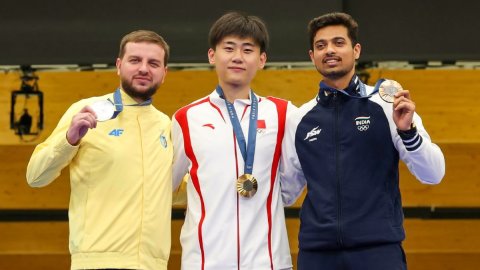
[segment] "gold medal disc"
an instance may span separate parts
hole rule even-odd
[[[246,197],[249,198],[254,196],[257,191],[258,187],[258,185],[257,180],[252,176],[254,175],[246,174],[242,174],[237,180],[237,191],[242,197]]]
[[[380,84],[379,89],[379,94],[381,98],[385,101],[389,103],[393,103],[395,94],[400,91],[403,90],[402,86],[397,82],[393,80],[386,80]]]

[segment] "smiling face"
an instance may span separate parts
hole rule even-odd
[[[319,73],[323,76],[325,81],[333,81],[343,79],[350,80],[354,74],[355,70],[355,62],[360,56],[361,47],[358,43],[353,46],[348,34],[347,28],[342,25],[332,25],[319,29],[316,33],[313,40],[313,50],[309,50],[309,54],[311,59]]]
[[[215,49],[209,49],[208,54],[210,64],[214,64],[215,66],[220,85],[223,87],[227,86],[240,89],[250,88],[250,84],[258,70],[264,68],[266,61],[266,52],[261,53],[259,45],[255,43],[252,38],[242,38],[235,36],[226,36],[217,44]]]
[[[122,58],[118,58],[116,62],[118,76],[120,76],[122,89],[137,102],[141,102],[150,98],[164,81],[167,70],[164,61],[165,52],[163,48],[157,44],[146,42],[128,42],[125,47],[125,52]]]

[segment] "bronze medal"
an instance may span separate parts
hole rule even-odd
[[[385,101],[389,103],[393,103],[395,94],[400,91],[403,90],[402,86],[397,82],[393,80],[385,80],[380,84],[379,89],[379,94],[381,98]]]
[[[250,174],[242,174],[237,180],[237,192],[243,197],[249,198],[254,196],[257,191],[258,187],[258,184],[256,179]]]

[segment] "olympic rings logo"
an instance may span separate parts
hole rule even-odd
[[[364,131],[368,130],[369,126],[370,125],[361,125],[357,126],[357,129],[360,131]]]

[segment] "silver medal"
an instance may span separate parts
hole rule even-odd
[[[115,106],[114,105],[111,101],[107,100],[101,100],[95,102],[88,106],[90,106],[90,107],[95,113],[97,117],[97,121],[101,121],[99,122],[110,120],[114,114],[115,110]]]

